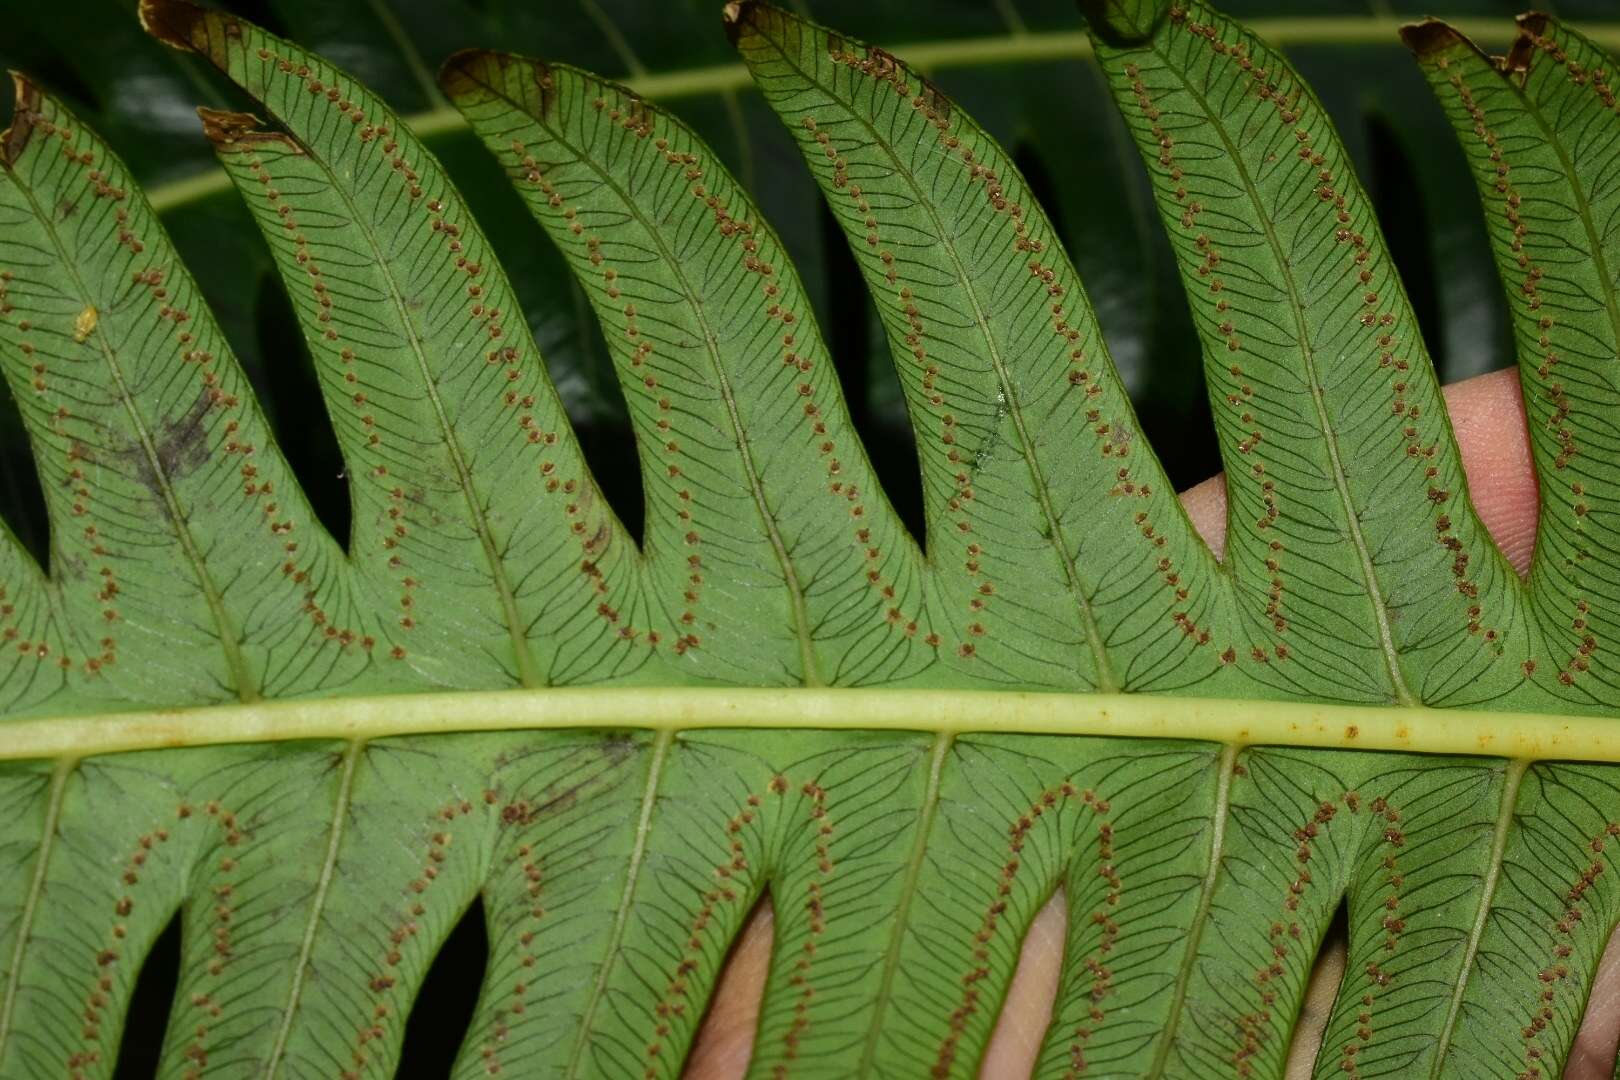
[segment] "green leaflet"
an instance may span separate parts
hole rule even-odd
[[[21,871],[0,877],[1,974],[0,1061],[31,1076],[70,1060],[100,1076],[142,953],[179,905],[186,905],[182,978],[164,1075],[182,1075],[197,1059],[297,1076],[342,1059],[359,1075],[390,1075],[411,996],[456,917],[473,901],[485,905],[492,949],[483,992],[455,1074],[478,1076],[491,1060],[545,1076],[676,1075],[735,930],[766,890],[780,919],[752,1074],[974,1076],[1030,918],[1057,888],[1071,909],[1068,956],[1037,1075],[1277,1076],[1314,953],[1342,895],[1349,898],[1350,962],[1318,1074],[1483,1076],[1502,1058],[1556,1065],[1579,1017],[1591,971],[1615,920],[1614,768],[1404,755],[1060,736],[788,731],[766,727],[677,734],[524,731],[146,752],[95,758],[68,772],[21,760],[0,769],[0,802],[20,828],[0,854],[19,869],[40,866],[23,835],[54,837],[45,878]],[[93,1023],[62,1023],[89,1007]],[[58,911],[40,901],[72,895]]]
[[[269,756],[255,747],[201,754],[162,752],[117,757],[82,768],[68,782],[59,830],[72,840],[54,855],[44,892],[74,891],[77,917],[58,934],[45,935],[14,975],[7,1071],[26,1076],[76,1068],[97,1076],[109,1067],[140,957],[179,906],[188,910],[177,1011],[165,1055],[177,1075],[192,1061],[227,1070],[263,1069],[301,1076],[352,1057],[357,1068],[396,1052],[409,997],[459,913],[487,886],[491,936],[500,943],[488,969],[502,991],[491,1007],[503,1016],[524,999],[510,984],[567,982],[577,1009],[595,972],[582,946],[606,938],[629,859],[648,740],[567,735],[537,743],[527,735],[458,740],[452,757],[437,753],[444,740],[384,740],[365,747],[293,746]],[[524,844],[545,833],[544,878]],[[555,1017],[538,1011],[527,1024],[555,1040]],[[53,1021],[63,1008],[93,1015],[64,1028]],[[572,943],[567,950],[552,947],[553,925]],[[24,772],[38,806],[45,784]]]
[[[815,578],[827,578],[839,564],[850,581],[866,576],[870,594],[858,600],[828,589],[811,598],[810,623],[842,629],[861,659],[822,665],[845,682],[893,681],[941,661],[972,678],[1016,685],[1071,686],[1075,656],[1089,650],[1102,672],[1087,681],[1116,686],[1107,635],[1131,633],[1147,638],[1121,659],[1147,669],[1132,682],[1150,686],[1162,669],[1201,642],[1197,626],[1166,611],[1148,628],[1134,577],[1157,573],[1161,608],[1176,604],[1178,577],[1148,520],[1111,514],[1115,534],[1129,532],[1143,567],[1112,591],[1113,620],[1099,626],[1081,590],[1097,592],[1097,582],[1079,582],[1073,559],[1062,553],[1030,565],[1028,535],[1060,533],[1087,503],[1077,491],[1046,492],[1044,474],[1031,475],[1022,447],[1056,442],[1051,430],[1108,386],[1117,402],[1125,396],[1111,370],[1100,368],[1095,383],[1075,358],[1101,346],[1088,308],[1080,301],[1085,330],[1048,330],[1046,353],[1064,356],[1069,375],[1027,404],[1011,393],[1002,357],[1029,350],[1032,328],[995,325],[953,309],[909,268],[932,257],[951,281],[1007,275],[1008,259],[969,269],[948,243],[932,256],[907,231],[941,226],[916,212],[897,218],[901,258],[868,229],[867,270],[891,317],[905,317],[906,332],[894,331],[914,416],[923,416],[925,498],[933,520],[926,592],[914,554],[885,508],[868,514],[873,481],[864,461],[851,459],[843,416],[817,405],[826,356],[790,273],[767,277],[754,318],[780,319],[789,332],[765,347],[781,355],[808,421],[795,415],[787,392],[788,415],[819,459],[785,451],[796,470],[783,481],[760,469],[765,505],[780,506],[790,549],[816,552]],[[780,413],[785,389],[748,392],[760,341],[735,330],[737,297],[751,292],[721,277],[732,260],[703,248],[681,258],[693,216],[744,250],[743,267],[772,269],[777,248],[768,232],[756,237],[746,201],[740,210],[730,181],[682,126],[625,92],[561,67],[545,67],[495,54],[463,54],[445,78],[450,95],[500,156],[542,222],[571,255],[620,354],[627,397],[648,400],[647,373],[681,355],[682,341],[653,342],[617,330],[628,309],[644,320],[674,291],[678,301],[664,322],[698,321],[690,340],[738,348],[737,392],[730,405],[746,423],[756,396]],[[1161,509],[1189,550],[1199,549],[1150,455],[1140,483],[1130,480],[1131,463],[1117,465],[1110,488],[1116,497]],[[643,471],[648,489],[689,486],[683,474],[664,476],[680,445],[667,426],[645,431],[642,446],[677,446]],[[645,284],[615,266],[610,241],[594,234],[604,216],[621,227],[618,243],[633,263],[656,259],[664,282]],[[1134,437],[1127,404],[1115,438],[1099,422],[1097,436],[1107,456],[1124,460]],[[1016,286],[1024,314],[1063,290],[1037,277]],[[1010,617],[1021,626],[1046,626],[1038,652],[1027,639],[1009,648],[997,638]],[[993,362],[978,365],[960,343],[964,326],[988,337]],[[854,197],[873,216],[872,199],[904,200],[873,185]],[[1069,399],[1037,429],[1019,413],[1055,410],[1054,396]],[[620,183],[609,182],[597,161],[625,160]],[[658,382],[657,416],[678,400]],[[1054,243],[1045,224],[1020,244]],[[985,308],[1011,304],[999,291],[982,299]],[[718,348],[711,344],[696,363],[711,365]],[[1052,503],[1061,496],[1068,521],[1058,521]],[[1027,506],[1024,517],[1008,520],[1008,505]],[[825,538],[796,521],[820,522]],[[1072,582],[1067,591],[1049,588],[1053,579]],[[656,560],[661,546],[654,535],[647,544]],[[769,410],[754,430],[771,430]]]
[[[8,644],[1,683],[8,712],[42,705],[71,711],[140,703],[192,704],[292,693],[354,677],[355,659],[318,648],[322,630],[306,611],[306,603],[337,610],[346,602],[334,572],[341,553],[317,527],[279,455],[233,357],[151,211],[117,159],[54,100],[19,76],[16,115],[6,137],[0,185],[0,339],[4,340],[3,369],[25,420],[53,522],[51,580],[47,585],[6,533],[1,634]],[[243,475],[267,495],[261,500],[235,494]]]
[[[50,575],[0,537],[0,716],[0,1076],[110,1076],[140,962],[177,912],[185,944],[160,1075],[384,1077],[396,1073],[406,1019],[436,951],[475,902],[490,927],[487,972],[455,1076],[678,1077],[739,927],[766,895],[778,915],[751,1076],[976,1076],[1031,919],[1060,890],[1070,912],[1062,973],[1036,1076],[1279,1076],[1315,953],[1343,901],[1350,957],[1314,1071],[1319,1077],[1553,1075],[1563,1064],[1617,906],[1620,775],[1608,718],[1504,712],[1613,713],[1608,636],[1616,287],[1606,251],[1613,112],[1602,63],[1568,30],[1530,18],[1507,75],[1433,23],[1412,37],[1476,162],[1519,326],[1546,508],[1538,565],[1521,586],[1473,519],[1434,379],[1370,211],[1317,104],[1282,59],[1202,4],[1109,3],[1101,60],[1144,155],[1187,282],[1232,475],[1231,558],[1219,565],[1193,532],[1142,438],[1074,271],[1018,170],[970,118],[895,57],[757,2],[726,5],[734,43],[806,154],[884,319],[919,441],[929,531],[921,554],[876,486],[797,276],[756,207],[684,123],[580,70],[489,51],[458,54],[441,79],[568,261],[605,331],[636,425],[649,520],[639,551],[599,496],[488,243],[433,159],[379,99],[318,57],[230,16],[146,0],[148,28],[222,68],[276,120],[204,109],[204,129],[267,239],[312,353],[351,477],[355,524],[346,555],[314,522],[194,288],[122,167],[50,97],[24,80],[0,165],[0,361],[28,423],[54,523]],[[1196,691],[1202,696],[1050,694],[1083,689]]]
[[[1541,700],[1523,668],[1542,648],[1513,576],[1474,517],[1434,374],[1371,209],[1319,104],[1279,55],[1201,3],[1176,4],[1150,42],[1130,47],[1099,46],[1099,57],[1144,154],[1205,346],[1205,371],[1228,472],[1228,560],[1257,649],[1278,640],[1303,663],[1271,666],[1265,676],[1316,694],[1444,704],[1483,702],[1513,694]]]
[[[186,905],[182,985],[167,1050],[175,1062],[214,1059],[228,1069],[234,1058],[219,1049],[249,1036],[268,1040],[287,1001],[287,985],[298,964],[311,884],[305,858],[323,851],[337,773],[325,767],[335,756],[331,747],[290,746],[270,751],[253,747],[200,754],[161,752],[107,758],[50,776],[27,767],[4,775],[10,803],[49,845],[49,861],[31,863],[32,873],[8,873],[0,901],[8,929],[7,995],[0,1013],[0,1064],[13,1075],[111,1075],[124,1014],[142,958],[176,910]],[[31,934],[20,949],[15,933]]]
[[[764,4],[728,7],[729,30],[769,101],[792,129],[845,232],[884,321],[917,435],[929,524],[928,545],[943,617],[968,624],[976,654],[1015,681],[1069,685],[1054,669],[1079,667],[1087,683],[1103,690],[1189,687],[1215,693],[1236,681],[1218,675],[1236,656],[1221,634],[1231,622],[1229,594],[1211,555],[1194,533],[1138,428],[1082,288],[1052,229],[1008,159],[970,119],[892,56],[833,34]],[[1027,639],[1002,640],[1015,627],[1063,647],[1050,656],[1032,655]],[[973,605],[985,582],[1007,600],[982,613]],[[1093,466],[1075,468],[1075,440],[1079,432]]]
[[[923,672],[946,648],[932,628],[918,552],[883,496],[849,421],[831,362],[799,281],[778,240],[712,153],[683,125],[632,95],[577,71],[487,52],[453,56],[443,77],[447,92],[505,165],[532,210],[565,254],[604,327],[637,431],[649,521],[645,543],[650,604],[679,618],[677,649],[698,641],[689,624],[707,626],[694,661],[709,673],[735,681],[852,684],[896,681]]]
[[[381,609],[393,611],[375,651],[450,686],[590,680],[633,669],[645,661],[645,641],[617,633],[642,623],[629,543],[591,482],[523,320],[515,319],[510,288],[482,236],[438,166],[382,103],[318,58],[234,19],[176,3],[143,8],[145,22],[163,41],[196,51],[261,99],[292,136],[256,136],[247,118],[209,113],[204,122],[238,185],[256,205],[323,375],[323,389],[354,483],[351,565]],[[566,582],[561,596],[546,586]]]
[[[1173,989],[1200,902],[1211,842],[1211,815],[1232,763],[1210,744],[1161,743],[1146,754],[1135,744],[1110,740],[966,738],[956,744],[941,789],[935,835],[953,842],[932,843],[890,1007],[872,1022],[865,1059],[872,1075],[977,1076],[977,1060],[995,1023],[1023,934],[1044,901],[1061,888],[1071,909],[1065,969],[1042,1055],[1057,1072],[1077,1062],[1131,1076],[1145,1071],[1178,1005]]]
[[[1243,757],[1244,778],[1234,781],[1223,867],[1176,1036],[1160,1057],[1167,1075],[1214,1075],[1224,1065],[1243,1075],[1279,1075],[1287,1051],[1289,1023],[1297,1012],[1318,942],[1343,890],[1349,906],[1349,948],[1345,974],[1316,1064],[1316,1076],[1420,1075],[1437,1065],[1448,1046],[1437,1035],[1461,977],[1474,958],[1469,931],[1490,893],[1486,887],[1504,779],[1504,763],[1267,750]],[[1292,848],[1276,846],[1279,836],[1293,840]]]
[[[1620,246],[1614,234],[1615,193],[1608,182],[1616,167],[1613,146],[1620,124],[1606,79],[1607,55],[1548,17],[1526,16],[1504,73],[1465,39],[1438,22],[1409,28],[1406,35],[1457,130],[1477,177],[1502,281],[1510,300],[1530,431],[1543,501],[1529,599],[1548,637],[1547,683],[1569,700],[1596,702],[1612,698],[1617,677],[1604,645],[1617,630],[1610,614],[1617,584],[1613,570],[1616,536],[1614,464],[1620,401],[1615,354],[1620,345]]]

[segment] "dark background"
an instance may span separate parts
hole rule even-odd
[[[121,155],[155,202],[257,389],[288,456],[327,526],[344,540],[349,512],[342,467],[298,328],[260,237],[233,191],[196,183],[216,167],[193,110],[198,105],[253,110],[215,71],[142,35],[132,0],[0,0],[0,64],[24,71],[66,100]],[[1473,184],[1448,125],[1393,28],[1403,19],[1427,14],[1487,19],[1480,44],[1499,50],[1512,37],[1513,0],[1226,0],[1222,9],[1276,34],[1330,111],[1370,193],[1443,380],[1452,382],[1511,362],[1507,318]],[[933,71],[935,81],[1007,146],[1049,212],[1084,280],[1145,428],[1176,485],[1186,487],[1219,469],[1194,335],[1138,158],[1093,66],[1079,58],[1003,65],[971,64]],[[432,78],[443,58],[462,46],[490,46],[573,63],[613,76],[664,75],[736,62],[720,26],[720,0],[218,0],[221,5],[320,52],[367,83],[406,118],[446,108]],[[887,489],[920,540],[922,529],[914,453],[896,378],[856,268],[781,123],[750,90],[662,99],[699,131],[754,195],[796,259],[840,371],[850,406]],[[462,127],[427,138],[476,213],[513,281],[541,349],[608,496],[633,532],[641,526],[639,479],[624,407],[599,331],[560,260],[480,144]],[[778,0],[828,25],[906,56],[906,43],[1072,34],[1082,27],[1073,0]],[[443,952],[414,1013],[407,1052],[411,1076],[445,1075],[481,975],[483,926],[476,904]],[[5,388],[0,385],[0,517],[47,563],[44,509],[25,440]],[[151,1076],[178,958],[173,927],[143,974],[119,1076]],[[1539,6],[1620,32],[1620,0],[1560,0]]]

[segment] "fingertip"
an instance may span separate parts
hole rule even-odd
[[[1494,540],[1520,575],[1526,573],[1534,553],[1538,504],[1538,487],[1528,439],[1527,423],[1518,373],[1511,369],[1478,376],[1443,388],[1467,478],[1472,502]]]
[[[748,1071],[763,997],[770,970],[774,928],[774,912],[768,896],[761,899],[737,935],[715,987],[714,994],[689,1053],[682,1077],[686,1080],[740,1080]]]
[[[1227,501],[1224,474],[1219,474],[1181,493],[1182,504],[1195,529],[1208,545],[1218,560],[1224,558]]]

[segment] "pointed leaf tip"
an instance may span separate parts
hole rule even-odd
[[[185,51],[196,51],[194,31],[198,24],[206,18],[207,12],[202,8],[186,0],[140,0],[139,16],[142,27],[148,34],[171,47]]]
[[[1522,13],[1515,17],[1515,21],[1524,32],[1533,35],[1541,35],[1554,20],[1553,16],[1546,12],[1537,10]]]
[[[439,85],[453,101],[464,99],[481,91],[501,93],[503,86],[510,86],[509,79],[531,79],[538,99],[541,116],[549,113],[555,97],[551,65],[538,59],[500,51],[474,48],[460,50],[452,54],[441,66],[438,76]]]
[[[1429,18],[1417,23],[1403,25],[1399,31],[1402,42],[1420,59],[1434,55],[1460,44],[1466,43],[1466,39],[1450,25],[1438,19]]]
[[[1081,9],[1094,33],[1113,45],[1127,45],[1140,43],[1151,38],[1169,10],[1169,0],[1079,0]]]
[[[731,44],[735,46],[746,24],[751,23],[755,11],[760,5],[759,0],[730,0],[722,7],[722,18],[724,29]]]
[[[33,115],[37,113],[41,95],[39,88],[23,73],[13,70],[10,73],[14,89],[14,111],[11,125],[0,133],[0,157],[8,166],[16,161],[29,141],[34,127]]]
[[[463,95],[484,84],[485,80],[479,71],[493,60],[486,50],[471,48],[456,50],[442,63],[437,74],[437,83],[452,99]]]

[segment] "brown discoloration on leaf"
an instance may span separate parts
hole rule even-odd
[[[519,799],[509,803],[502,810],[502,820],[507,824],[528,825],[542,817],[563,812],[577,804],[581,792],[595,785],[596,777],[572,785],[538,803],[523,799]]]
[[[1506,57],[1489,56],[1470,39],[1448,24],[1438,19],[1429,18],[1421,22],[1403,26],[1400,30],[1402,40],[1422,64],[1434,63],[1443,68],[1447,65],[1447,55],[1458,57],[1466,53],[1473,53],[1500,70],[1523,70],[1522,59],[1518,58],[1519,46],[1515,45],[1513,53]]]
[[[294,139],[284,133],[261,130],[262,122],[253,114],[198,107],[197,112],[202,122],[205,134],[220,151],[229,152],[250,150],[267,143],[298,154],[303,154],[304,150]]]
[[[1550,25],[1553,25],[1555,21],[1551,15],[1545,12],[1532,10],[1516,16],[1516,21],[1521,30],[1525,33],[1532,36],[1543,36]]]
[[[1419,60],[1427,60],[1439,54],[1467,44],[1467,39],[1446,23],[1437,19],[1427,19],[1421,22],[1402,26],[1399,32],[1403,42]]]
[[[532,79],[533,89],[523,94],[525,107],[529,107],[528,93],[534,94],[533,104],[538,110],[537,115],[543,117],[551,112],[556,98],[553,74],[550,65],[541,60],[493,50],[467,49],[452,54],[441,67],[438,80],[445,93],[454,101],[487,93],[510,99],[516,90],[508,77],[516,71],[520,79]]]
[[[650,134],[652,125],[656,117],[660,115],[660,111],[651,106],[640,96],[622,85],[607,83],[604,88],[619,95],[622,102],[623,126],[630,130],[637,130],[644,135]]]
[[[206,18],[203,10],[183,0],[141,0],[138,13],[143,29],[158,40],[172,47],[187,51],[194,50],[193,36],[198,26]]]
[[[550,112],[555,101],[555,82],[551,69],[541,61],[530,61],[531,72],[535,82],[540,104],[541,114],[545,115]]]
[[[1519,29],[1519,33],[1507,55],[1501,62],[1503,70],[1521,75],[1528,72],[1537,49],[1536,40],[1545,36],[1549,28],[1555,25],[1551,16],[1543,12],[1533,11],[1519,15],[1516,19]]]
[[[501,811],[501,819],[507,824],[528,825],[543,817],[559,814],[576,806],[582,798],[591,798],[601,791],[609,789],[619,782],[618,770],[641,750],[643,745],[638,739],[615,734],[586,751],[588,761],[574,775],[578,778],[560,787],[552,785],[535,797],[515,798],[506,802]],[[504,755],[497,762],[504,767],[514,763]]]
[[[228,70],[228,39],[242,39],[245,27],[240,21],[222,12],[203,8],[184,0],[141,0],[139,13],[143,28],[156,39],[174,48],[203,55],[216,65]]]
[[[211,393],[205,389],[179,419],[163,421],[155,447],[158,464],[170,478],[177,478],[190,472],[208,458],[204,420],[214,402]]]
[[[919,75],[917,77],[921,85],[921,96],[925,114],[935,119],[937,124],[949,126],[953,107],[950,99],[931,80]]]
[[[34,126],[34,118],[40,110],[42,96],[37,86],[21,73],[13,71],[11,75],[14,87],[14,99],[15,103],[12,123],[4,132],[0,132],[0,156],[7,165],[13,165],[18,160],[31,137]]]
[[[869,45],[866,49],[866,55],[871,64],[875,76],[881,78],[887,78],[898,72],[901,68],[900,62],[893,54],[879,47]]]
[[[477,49],[462,49],[451,54],[441,66],[437,81],[446,94],[453,100],[469,96],[489,86],[489,79],[486,73],[488,67],[500,64],[500,55],[487,50]]]
[[[198,41],[206,35],[206,21],[209,13],[186,0],[140,0],[139,17],[143,28],[156,39],[174,48],[186,51],[199,51]]]
[[[731,44],[735,46],[745,29],[751,27],[760,7],[758,0],[729,0],[722,9],[722,20],[724,29]]]
[[[1535,52],[1535,46],[1532,37],[1521,34],[1514,42],[1506,56],[1500,58],[1499,65],[1504,72],[1522,75],[1528,72]]]

